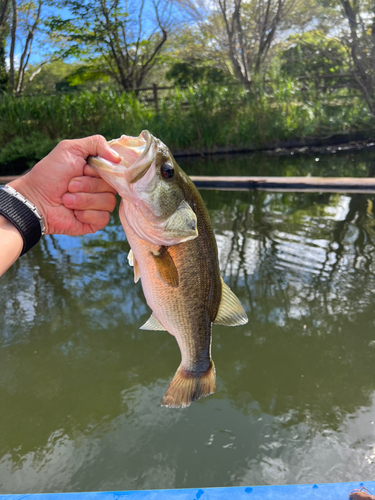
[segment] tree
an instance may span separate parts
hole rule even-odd
[[[69,9],[73,17],[69,19],[62,19],[56,16],[50,18],[48,25],[51,34],[57,40],[66,40],[68,45],[59,53],[64,57],[73,56],[78,57],[83,56],[87,59],[100,57],[105,63],[108,72],[125,91],[132,90],[140,87],[148,74],[155,64],[166,41],[171,22],[170,10],[171,6],[170,0],[153,0],[149,3],[144,0],[131,3],[121,0],[84,0],[80,2],[73,0],[64,0],[59,4]]]
[[[198,60],[193,58],[188,61],[180,61],[174,62],[166,73],[167,80],[170,80],[179,85],[190,85],[205,82],[221,83],[223,84],[229,80],[228,75],[218,68],[208,65],[204,65]]]
[[[35,34],[37,30],[40,19],[43,0],[38,0],[36,4],[32,1],[22,0],[10,0],[10,39],[9,62],[9,75],[8,92],[18,95],[24,91],[25,87],[33,78],[34,74],[30,76],[29,80],[25,83],[25,73],[29,63]],[[17,41],[21,48],[21,55],[19,61],[17,61],[15,50]]]
[[[229,56],[236,76],[246,82],[251,80],[251,73],[258,74],[265,64],[268,53],[273,42],[280,24],[294,6],[295,0],[262,0],[246,4],[239,0],[234,0],[233,3],[226,0],[218,0],[223,21],[224,21],[228,44]]]
[[[299,77],[304,89],[312,87],[315,91],[324,92],[345,88],[358,88],[356,82],[351,78],[347,52],[341,42],[337,38],[329,37],[321,30],[315,30],[290,36],[287,41],[287,48],[281,52],[281,73],[294,79]]]
[[[27,85],[33,78],[34,74],[30,75],[29,79],[25,82],[25,75],[29,62],[32,51],[34,38],[39,26],[43,0],[38,0],[35,2],[32,0],[0,0],[0,91],[7,91],[10,93],[18,95],[22,93]],[[6,52],[7,48],[9,51],[8,57],[9,61],[9,71],[7,70],[6,59]],[[16,53],[16,49],[20,50],[20,54]]]
[[[162,81],[164,79],[173,81],[177,84],[183,85],[207,82],[226,83],[224,82],[233,81],[233,76],[230,65],[226,54],[213,37],[209,31],[204,29],[204,26],[194,22],[187,21],[194,21],[183,12],[179,19],[183,19],[188,22],[180,22],[178,26],[175,26],[163,48],[163,53],[158,64],[153,72]]]
[[[288,47],[281,53],[282,63],[282,71],[293,78],[304,76],[320,76],[328,74],[339,74],[349,71],[347,53],[345,49],[339,40],[325,35],[324,31],[318,30],[314,30],[299,34],[293,35],[288,38]]]
[[[59,59],[43,66],[43,71],[41,71],[33,78],[32,82],[25,90],[25,95],[28,94],[42,93],[49,94],[61,91],[66,92],[84,89],[84,90],[91,89],[95,90],[110,78],[100,71],[100,61],[91,66],[76,62],[70,64]],[[25,79],[26,79],[37,71],[40,65],[30,65],[26,72]]]
[[[312,17],[309,13],[310,3],[299,0],[202,0],[198,7],[191,0],[181,0],[185,9],[199,22],[202,31],[209,32],[212,42],[211,46],[217,51],[219,47],[222,55],[224,53],[232,72],[240,81],[247,83],[259,75],[263,76],[268,69],[274,53],[273,49],[288,30],[297,25],[301,27]]]
[[[0,0],[0,93],[6,91],[8,83],[8,75],[6,67],[6,40],[8,28],[8,10],[9,0]]]
[[[375,116],[375,4],[372,0],[368,1],[364,0],[338,0],[342,8],[343,14],[348,24],[348,31],[343,33],[342,40],[343,44],[347,47],[350,58],[351,71],[360,89],[370,111],[373,116]]]

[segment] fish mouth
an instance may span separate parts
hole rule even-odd
[[[87,161],[90,166],[99,173],[106,173],[118,176],[125,177],[126,181],[130,183],[134,183],[146,174],[154,160],[157,152],[157,145],[155,140],[151,133],[145,130],[137,137],[123,135],[118,139],[114,139],[108,142],[109,146],[120,155],[121,161],[117,164],[111,162],[101,157],[89,157]]]

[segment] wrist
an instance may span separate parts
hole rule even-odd
[[[1,257],[0,262],[0,276],[15,262],[20,255],[22,251],[23,247],[23,239],[20,233],[14,225],[9,222],[6,218],[0,215],[0,239],[1,243],[0,252]]]
[[[19,251],[17,256],[19,256],[22,250],[23,244],[22,236],[21,235],[19,231],[8,219],[1,215],[0,216],[0,231],[5,231],[8,233],[13,235],[12,238],[15,241],[17,241],[17,250],[19,247]]]
[[[6,184],[11,187],[18,192],[33,204],[38,210],[41,214],[45,221],[45,216],[42,203],[41,198],[30,186],[29,178],[30,172]]]
[[[42,195],[32,188],[33,183],[31,179],[32,170],[26,174],[13,181],[6,184],[13,188],[23,196],[34,205],[42,216],[45,225],[44,234],[49,234],[48,232],[47,215],[44,207]]]
[[[16,228],[21,236],[23,243],[21,255],[24,254],[36,244],[44,233],[44,220],[37,207],[12,187],[7,184],[0,192],[0,215]],[[2,220],[2,225],[6,228],[6,223]]]

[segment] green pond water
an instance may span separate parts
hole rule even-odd
[[[249,316],[249,325],[234,328],[214,327],[212,353],[217,371],[217,392],[185,409],[161,408],[160,401],[181,359],[177,343],[169,333],[138,330],[150,314],[139,283],[133,284],[133,272],[127,262],[128,245],[116,213],[105,230],[86,237],[47,236],[0,279],[0,493],[54,492],[254,485],[374,480],[375,469],[375,195],[202,191],[216,233],[222,275],[242,302]],[[370,175],[375,154],[368,150],[357,154],[287,157],[244,156],[179,162],[189,173],[295,175]]]

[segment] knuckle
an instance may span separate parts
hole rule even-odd
[[[81,190],[86,193],[92,190],[91,187],[91,178],[89,177],[83,177],[81,183],[82,181],[82,186]]]
[[[95,177],[91,177],[92,186],[93,192],[98,193],[104,191],[103,188],[103,180],[99,178]]]
[[[88,207],[90,204],[90,198],[91,198],[89,193],[83,193],[83,203],[85,207]]]
[[[72,141],[67,139],[64,139],[57,144],[56,148],[59,149],[67,149],[69,148]]]
[[[85,219],[85,212],[81,210],[76,209],[75,211],[74,209],[74,214],[77,220],[79,220],[81,222],[86,222]]]
[[[105,137],[99,134],[94,134],[96,135],[91,136],[92,141],[98,144],[105,144],[106,142]]]
[[[110,215],[109,212],[105,212],[103,213],[102,222],[102,227],[105,227],[108,223],[110,219]]]
[[[88,176],[84,176],[82,179],[82,190],[87,196],[87,193],[91,193],[95,192],[95,179]]]
[[[77,193],[78,202],[79,206],[80,209],[83,210],[87,209],[88,203],[89,203],[88,194],[84,192],[80,192],[82,193]]]
[[[109,204],[111,208],[110,207],[110,212],[111,212],[115,209],[117,202],[116,197],[113,193],[111,196],[110,194],[110,202]]]
[[[109,223],[110,219],[110,214],[107,212],[104,218],[104,221],[102,227],[103,228]]]
[[[90,178],[97,178],[99,177],[97,173],[94,171],[90,165],[86,164],[84,168],[84,176]]]

